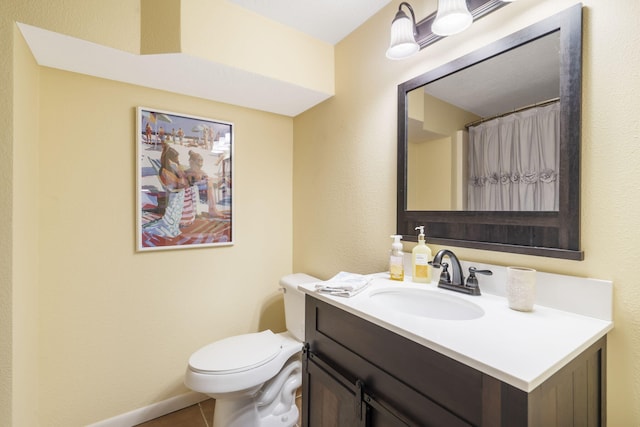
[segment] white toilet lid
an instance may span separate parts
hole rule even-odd
[[[189,362],[191,369],[197,372],[215,374],[240,372],[254,368],[270,361],[280,352],[282,340],[270,330],[260,332],[234,336],[217,341],[206,346],[197,351],[190,357]]]

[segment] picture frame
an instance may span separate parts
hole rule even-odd
[[[139,106],[136,115],[136,165],[137,251],[145,251],[225,246],[233,245],[233,164],[234,124],[229,122]]]

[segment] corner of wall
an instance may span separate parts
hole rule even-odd
[[[34,390],[38,390],[38,270],[38,184],[39,180],[38,165],[38,129],[39,77],[38,66],[18,28],[14,24],[13,29],[12,63],[13,75],[11,83],[13,91],[11,110],[13,113],[12,134],[12,170],[10,181],[12,188],[11,205],[12,213],[11,226],[13,230],[11,241],[12,264],[11,291],[12,304],[11,309],[12,347],[9,353],[12,357],[11,375],[12,415],[12,425],[38,425],[37,415],[38,401],[33,397]]]

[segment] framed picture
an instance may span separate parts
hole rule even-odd
[[[229,245],[233,244],[233,123],[141,107],[137,107],[136,133],[137,161],[137,245],[138,251],[188,248]]]

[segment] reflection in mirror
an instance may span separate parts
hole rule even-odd
[[[559,150],[560,85],[559,30],[545,36],[410,91],[407,95],[408,108],[407,181],[407,210],[534,211],[557,211],[559,202],[558,186]]]
[[[581,260],[585,256],[580,249],[580,185],[582,6],[577,4],[568,9],[442,66],[418,76],[398,86],[398,185],[397,232],[407,241],[415,240],[415,226],[425,225],[428,243]]]

